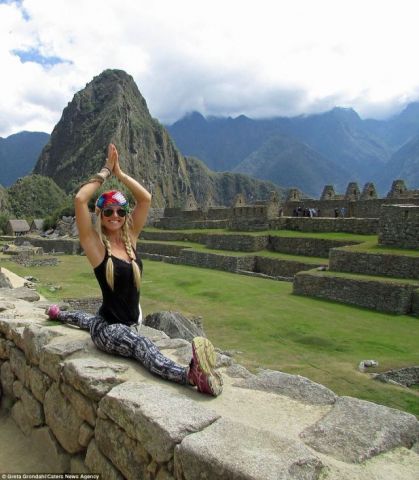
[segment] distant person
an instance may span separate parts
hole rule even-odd
[[[51,305],[47,311],[49,317],[90,331],[91,338],[96,347],[106,352],[134,358],[152,373],[168,380],[187,385],[195,385],[200,392],[218,396],[222,391],[222,377],[214,370],[215,362],[215,351],[210,341],[202,337],[195,337],[192,342],[193,355],[189,367],[183,367],[164,356],[148,338],[139,334],[137,329],[140,312],[139,300],[142,271],[142,261],[136,257],[136,242],[145,223],[151,201],[151,194],[135,180],[121,171],[116,147],[110,143],[106,163],[102,170],[81,186],[75,198],[75,207],[76,219],[81,245],[92,267],[102,292],[103,302],[96,315],[91,315],[81,311],[71,312],[61,312],[57,305]],[[88,204],[93,195],[112,173],[132,192],[136,202],[131,212],[126,197],[120,191],[108,191],[101,194],[96,202],[97,221],[95,226],[92,225]]]

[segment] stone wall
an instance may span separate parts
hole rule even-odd
[[[380,281],[334,276],[333,272],[326,274],[307,272],[300,272],[294,276],[293,293],[299,295],[304,295],[321,298],[372,309],[382,312],[400,314],[415,314],[413,303],[415,291],[419,288],[419,283],[416,285],[399,283],[388,281]]]
[[[381,209],[383,205],[395,204],[395,198],[372,198],[367,200],[360,200],[352,201],[344,199],[326,200],[318,200],[306,199],[299,201],[292,201],[288,202],[284,205],[283,212],[284,216],[292,216],[294,209],[299,207],[303,208],[317,208],[320,212],[320,217],[335,217],[335,208],[340,212],[343,207],[345,210],[345,217],[366,218],[378,218],[380,215]],[[419,198],[415,197],[403,198],[403,203],[410,203],[415,205],[419,205]]]
[[[52,253],[61,252],[68,254],[77,254],[81,253],[81,249],[80,244],[78,240],[70,239],[50,239],[28,236],[24,236],[15,238],[15,245],[21,245],[25,242],[29,242],[30,244],[34,246],[43,248],[44,252],[48,253]]]
[[[268,236],[256,236],[248,235],[232,234],[230,235],[208,235],[205,239],[205,244],[206,248],[235,251],[252,252],[263,250],[268,248],[269,240]]]
[[[269,223],[269,228],[307,232],[341,232],[359,234],[365,234],[370,235],[378,233],[378,218],[321,218],[299,217],[282,217]]]
[[[238,270],[253,271],[255,260],[253,256],[232,256],[202,252],[198,251],[188,250],[184,249],[174,263],[178,263],[181,264],[226,271],[231,272],[237,272]]]
[[[380,217],[379,230],[379,244],[394,247],[412,249],[419,249],[419,206],[406,204],[404,205],[387,205],[383,207]]]
[[[143,242],[139,242],[137,246],[137,251],[140,256],[144,256],[144,254],[155,254],[167,256],[175,256],[173,257],[179,256],[181,251],[186,248],[190,248],[187,246],[181,246],[161,243]]]
[[[286,237],[269,236],[269,250],[284,253],[299,255],[318,257],[328,258],[330,249],[341,246],[356,244],[357,242],[310,238]]]
[[[360,273],[368,275],[385,276],[398,278],[419,279],[419,257],[372,253],[354,252],[344,249],[332,249],[330,253],[329,262],[329,269],[333,271],[337,271],[353,273]]]
[[[319,260],[318,264],[300,262],[298,261],[284,260],[269,258],[270,257],[255,256],[254,270],[253,271],[257,273],[261,273],[270,277],[281,279],[287,279],[292,280],[296,273],[307,270],[310,270],[316,267],[325,267],[327,262],[323,263]]]
[[[355,480],[380,477],[388,464],[398,473],[392,480],[416,480],[417,467],[417,444],[419,424],[414,415],[349,397],[338,397],[327,388],[303,377],[265,369],[254,375],[225,355],[217,355],[217,365],[221,365],[225,385],[223,395],[216,399],[198,394],[191,386],[179,386],[151,375],[135,361],[102,353],[94,347],[88,333],[76,328],[45,324],[44,304],[33,299],[31,303],[20,300],[18,295],[7,296],[12,289],[5,289],[0,294],[2,313],[0,321],[0,395],[2,402],[19,427],[44,454],[43,472],[47,472],[53,463],[55,473],[99,474],[103,480],[143,479],[152,480],[189,480],[204,479],[269,480],[277,477],[286,480],[318,480],[327,476]],[[164,333],[142,326],[140,334],[147,336],[163,351],[173,352],[177,361],[185,365],[191,355],[191,346],[186,340],[169,338]]]

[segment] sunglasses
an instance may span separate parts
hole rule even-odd
[[[121,208],[120,209],[114,210],[111,208],[105,208],[102,212],[105,217],[111,217],[114,213],[116,210],[117,215],[120,217],[125,217],[127,213],[126,210],[125,210]]]

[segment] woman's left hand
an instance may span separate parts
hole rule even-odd
[[[116,147],[112,144],[111,144],[113,148],[112,150],[114,162],[114,165],[113,172],[119,180],[123,173],[120,167],[119,160],[119,156]]]

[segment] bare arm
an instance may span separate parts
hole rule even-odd
[[[103,259],[105,252],[104,247],[97,233],[93,227],[90,213],[88,207],[88,203],[92,196],[97,191],[101,184],[99,180],[84,184],[79,190],[74,199],[76,222],[79,234],[80,243],[89,261],[93,267],[95,267],[100,264]],[[114,163],[108,151],[108,157],[105,167],[112,171]]]
[[[132,193],[136,201],[136,203],[131,214],[133,222],[130,231],[130,240],[134,246],[139,236],[146,221],[151,202],[151,194],[138,182],[127,174],[123,173],[120,167],[118,155],[115,147],[115,152],[116,152],[114,168],[113,172],[116,176]]]

